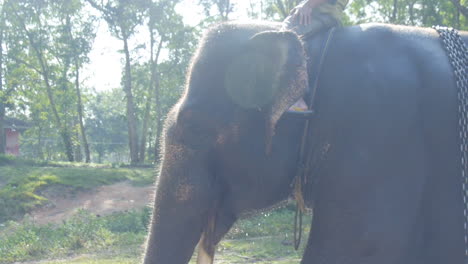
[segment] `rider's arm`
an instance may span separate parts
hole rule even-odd
[[[307,1],[302,1],[296,8],[294,16],[298,16],[298,21],[300,24],[307,25],[311,23],[312,17],[312,13],[313,9],[319,5],[328,1],[334,1],[332,0],[305,0]]]

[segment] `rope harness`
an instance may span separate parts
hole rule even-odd
[[[313,109],[314,101],[319,82],[319,78],[328,49],[335,32],[336,28],[334,27],[328,31],[327,36],[322,46],[320,59],[317,67],[318,71],[315,77],[308,101],[308,110],[305,114],[306,119],[302,136],[299,154],[299,164],[298,169],[292,183],[293,189],[293,196],[296,201],[296,210],[294,220],[294,246],[295,250],[298,250],[302,236],[302,224],[303,214],[306,209],[303,192],[303,185],[307,183],[307,177],[310,173],[310,163],[312,152],[306,148],[310,135],[310,119],[314,113]]]
[[[458,108],[459,117],[458,118],[460,143],[461,165],[462,187],[462,192],[464,207],[464,230],[465,252],[465,263],[468,263],[468,195],[467,191],[468,183],[468,49],[466,45],[459,35],[457,29],[435,26],[434,28],[439,34],[454,72],[456,85],[458,89],[458,99],[459,103]]]

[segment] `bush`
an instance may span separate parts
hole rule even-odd
[[[151,215],[151,211],[150,208],[146,207],[141,211],[136,211],[124,212],[116,213],[107,217],[106,218],[106,227],[111,231],[116,233],[133,232],[131,233],[147,232],[147,229]]]
[[[14,161],[14,156],[2,154],[0,154],[0,166],[3,166],[12,164]]]

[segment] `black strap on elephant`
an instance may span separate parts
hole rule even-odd
[[[459,129],[461,160],[462,190],[464,206],[464,229],[465,251],[465,263],[468,263],[468,195],[467,191],[468,183],[468,48],[455,29],[436,26],[434,28],[439,34],[454,72],[456,85],[458,89],[459,111]]]
[[[292,113],[299,113],[305,117],[305,124],[302,136],[299,157],[299,162],[297,172],[293,182],[293,196],[297,203],[294,221],[294,246],[295,250],[298,250],[301,241],[302,233],[302,216],[306,209],[303,194],[304,191],[303,186],[307,182],[307,178],[310,174],[312,163],[310,148],[308,148],[309,137],[311,136],[310,125],[310,120],[314,115],[313,107],[317,90],[319,85],[319,79],[321,70],[331,42],[336,28],[334,27],[327,31],[327,37],[325,38],[320,51],[320,58],[312,68],[316,70],[310,73],[313,81],[308,94],[307,99],[308,111],[294,112]]]

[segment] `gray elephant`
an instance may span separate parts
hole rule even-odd
[[[313,136],[310,143],[314,167],[304,186],[305,203],[314,210],[314,220],[302,263],[327,264],[374,263],[385,264],[419,264],[464,263],[464,207],[461,189],[457,92],[453,72],[436,30],[378,24],[338,28],[324,60],[314,106],[316,114],[310,124]],[[215,246],[242,213],[269,207],[288,198],[292,191],[291,183],[296,172],[304,121],[286,110],[306,93],[308,80],[303,73],[308,66],[310,72],[320,56],[320,47],[328,34],[321,34],[303,43],[293,32],[278,32],[279,24],[263,23],[254,24],[226,23],[214,27],[205,34],[194,57],[188,74],[185,94],[169,114],[165,126],[164,150],[156,190],[153,215],[144,260],[144,264],[187,264],[199,243],[199,263],[212,263]],[[468,33],[461,32],[464,41],[468,42]]]

